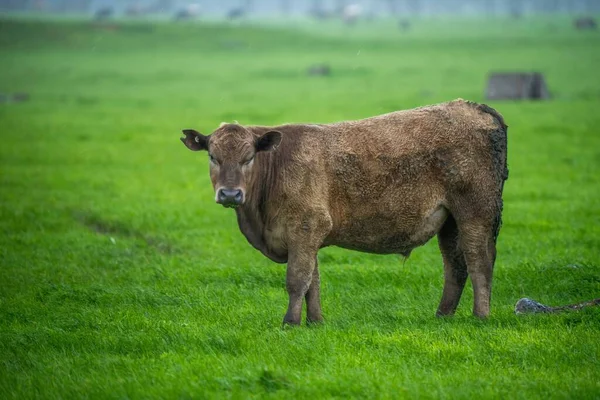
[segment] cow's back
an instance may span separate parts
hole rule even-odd
[[[328,185],[328,205],[333,221],[333,229],[327,241],[340,246],[379,253],[406,253],[430,239],[440,227],[452,206],[453,194],[477,185],[477,190],[492,190],[494,167],[490,151],[490,133],[498,129],[498,123],[493,116],[482,111],[476,104],[459,100],[450,103],[397,112],[366,119],[329,125],[325,128],[331,130],[325,139]]]

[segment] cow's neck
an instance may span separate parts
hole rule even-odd
[[[272,195],[275,190],[275,177],[276,171],[273,165],[273,153],[263,154],[256,162],[255,169],[255,174],[247,185],[247,203],[236,209],[239,228],[251,245],[260,251],[266,256],[276,262],[286,262],[287,259],[274,253],[269,247],[265,240],[265,231]]]
[[[254,204],[248,204],[248,203],[243,206],[236,209],[238,224],[241,231],[252,245],[259,250],[263,251],[265,245],[263,237],[264,227],[264,219]]]

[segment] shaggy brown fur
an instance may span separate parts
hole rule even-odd
[[[317,251],[323,247],[333,245],[371,253],[407,255],[437,234],[444,262],[445,284],[437,315],[449,315],[455,312],[468,275],[472,281],[474,292],[474,314],[483,318],[489,315],[493,267],[496,254],[496,242],[501,222],[503,184],[508,175],[506,159],[506,126],[501,115],[489,107],[458,99],[448,103],[395,112],[362,120],[319,125],[286,125],[275,127],[245,126],[225,123],[208,137],[189,129],[182,140],[191,150],[208,150],[211,157],[210,175],[214,188],[241,189],[245,200],[236,210],[240,229],[252,245],[275,262],[287,262],[287,286],[290,304],[283,323],[300,324],[303,298],[307,301],[307,321],[321,321]]]

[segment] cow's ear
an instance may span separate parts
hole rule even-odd
[[[264,151],[268,151],[275,150],[279,145],[281,141],[282,137],[281,133],[277,131],[269,131],[257,139],[256,144],[256,152]]]
[[[179,139],[191,150],[194,151],[204,150],[208,150],[208,143],[209,137],[205,136],[194,130],[190,129],[187,129],[182,131],[185,136]]]

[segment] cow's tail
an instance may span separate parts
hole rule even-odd
[[[502,222],[502,216],[503,204],[502,195],[504,183],[508,178],[507,151],[507,126],[502,115],[492,108],[487,105],[473,103],[479,111],[491,115],[495,120],[497,128],[489,133],[490,146],[497,192],[496,194],[497,210],[494,225],[494,242],[497,239]]]

